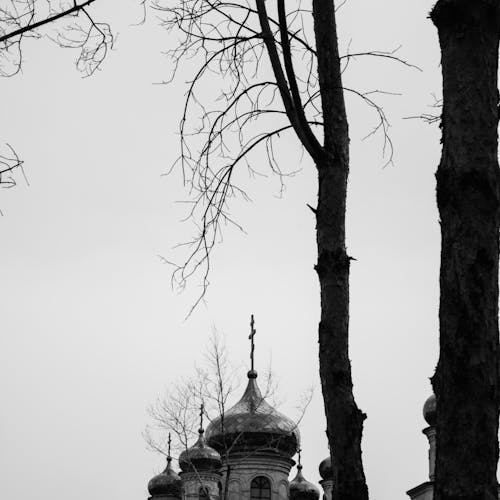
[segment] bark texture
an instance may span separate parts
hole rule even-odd
[[[497,154],[498,101],[497,78],[499,31],[499,0],[439,0],[431,13],[431,18],[438,30],[442,56],[443,91],[442,139],[443,147],[441,160],[437,173],[437,201],[440,214],[442,242],[440,280],[440,358],[432,381],[437,400],[437,430],[435,484],[435,500],[498,499],[496,473],[498,457],[499,380],[498,281],[500,184]]]
[[[368,495],[361,454],[361,443],[363,422],[366,417],[358,408],[353,397],[351,370],[348,349],[349,309],[349,277],[350,259],[346,252],[345,237],[345,223],[347,184],[349,169],[349,145],[348,126],[342,85],[335,18],[334,0],[313,0],[313,7],[317,57],[324,126],[324,143],[322,155],[316,161],[318,173],[319,188],[316,221],[318,259],[316,270],[319,278],[321,294],[321,318],[319,326],[320,373],[334,477],[333,500],[366,500]]]

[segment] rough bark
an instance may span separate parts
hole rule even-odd
[[[361,443],[364,415],[358,408],[353,398],[351,368],[348,351],[349,309],[349,277],[350,259],[346,252],[345,237],[345,223],[347,184],[349,168],[349,146],[348,125],[343,94],[335,18],[334,2],[330,0],[313,0],[313,7],[317,57],[324,126],[324,152],[316,162],[319,183],[318,204],[316,212],[316,222],[318,257],[316,269],[319,278],[321,294],[321,318],[319,326],[320,373],[334,477],[333,500],[367,500],[368,494],[361,456]]]
[[[440,214],[442,240],[440,282],[440,358],[432,381],[437,400],[437,430],[435,484],[435,500],[497,499],[498,423],[499,362],[498,317],[498,279],[500,183],[497,155],[498,97],[497,82],[499,31],[499,0],[439,0],[431,13],[431,18],[438,30],[442,56],[443,91],[442,138],[443,147],[441,160],[437,173],[437,201]]]

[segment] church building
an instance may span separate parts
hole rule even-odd
[[[150,500],[320,500],[320,490],[303,476],[300,449],[300,435],[297,426],[291,419],[279,412],[266,401],[258,386],[253,357],[254,348],[253,337],[255,333],[252,317],[251,350],[251,368],[247,375],[248,379],[247,387],[239,401],[230,409],[210,423],[205,431],[203,424],[204,410],[201,406],[199,436],[195,443],[180,454],[179,459],[180,474],[173,471],[170,453],[170,440],[165,470],[151,479],[148,486]],[[432,500],[435,457],[435,434],[436,400],[433,394],[424,404],[424,417],[429,425],[423,431],[429,441],[429,480],[406,492],[411,500]],[[319,465],[323,500],[332,500],[333,478],[330,457],[326,457]],[[298,454],[298,463],[293,459]]]
[[[257,383],[257,373],[254,369],[254,324],[252,315],[251,324],[251,368],[248,374],[248,384],[240,400],[230,409],[210,423],[205,431],[203,427],[203,405],[200,412],[199,440],[180,454],[178,462],[181,471],[178,475],[172,468],[169,443],[167,465],[164,471],[151,479],[148,484],[149,500],[267,500],[319,500],[320,492],[318,488],[303,477],[300,453],[300,434],[295,422],[272,407],[262,395]],[[332,483],[332,470],[329,456],[320,465],[321,483],[325,500],[331,500]],[[294,479],[289,479],[290,471],[296,464],[296,470]],[[292,457],[298,454],[298,464]]]
[[[151,479],[148,485],[151,500],[219,500],[223,498],[230,500],[318,500],[320,496],[319,489],[303,477],[299,451],[300,435],[295,423],[270,405],[263,397],[257,383],[257,372],[252,369],[248,373],[248,384],[240,400],[221,417],[214,419],[204,431],[203,426],[203,408],[201,412],[201,421],[198,440],[189,448],[183,451],[179,457],[180,474],[172,469],[170,453],[167,457],[167,465],[164,471]],[[325,500],[330,500],[332,487],[330,458],[326,458],[320,466]],[[290,471],[296,464],[296,476],[289,480]],[[298,453],[298,465],[292,458]]]

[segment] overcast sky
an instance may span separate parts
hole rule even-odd
[[[177,127],[190,64],[173,85],[153,85],[167,78],[172,65],[161,53],[172,44],[152,14],[144,26],[131,26],[142,17],[136,0],[96,1],[94,16],[109,22],[119,38],[98,74],[83,80],[72,64],[76,55],[45,40],[32,41],[25,46],[23,73],[0,82],[0,143],[10,143],[24,159],[29,186],[19,176],[17,188],[0,191],[1,283],[2,333],[0,337],[0,470],[0,498],[137,500],[147,498],[147,481],[165,465],[162,457],[147,450],[141,433],[150,422],[146,408],[178,379],[191,373],[214,329],[222,333],[243,381],[248,365],[248,327],[250,313],[256,314],[256,368],[261,371],[270,363],[277,378],[281,412],[293,416],[301,392],[312,384],[317,391],[301,426],[304,472],[309,481],[318,482],[317,465],[327,454],[317,357],[317,326],[319,318],[319,289],[313,266],[316,259],[314,219],[306,204],[314,205],[317,188],[312,164],[295,153],[283,153],[281,162],[300,173],[288,181],[281,199],[276,178],[245,179],[251,203],[237,201],[230,207],[246,233],[228,228],[214,255],[207,301],[186,321],[185,316],[199,291],[195,281],[182,295],[170,288],[171,269],[157,257],[183,256],[173,246],[189,239],[195,228],[183,222],[188,194],[178,172],[162,177],[179,153]],[[347,217],[348,251],[353,256],[351,284],[351,353],[356,399],[367,416],[363,444],[365,469],[372,499],[405,499],[405,491],[427,479],[427,447],[421,409],[430,392],[429,380],[437,360],[438,318],[439,229],[434,176],[440,155],[440,128],[404,118],[432,111],[433,94],[440,96],[440,72],[437,34],[427,17],[432,1],[349,0],[338,15],[342,51],[391,50],[401,45],[398,55],[423,68],[420,72],[384,61],[357,60],[346,74],[346,85],[363,91],[377,89],[403,94],[381,99],[392,126],[390,133],[395,149],[394,164],[384,168],[381,138],[362,140],[375,124],[375,115],[350,97],[348,101],[351,142],[351,170]],[[294,151],[293,138],[284,138],[285,148]]]

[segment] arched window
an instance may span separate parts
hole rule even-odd
[[[250,500],[271,500],[271,486],[268,478],[260,476],[253,479],[251,483]]]
[[[202,486],[202,487],[199,488],[199,496],[198,494],[199,500],[210,500],[210,496],[209,493],[208,488]]]

